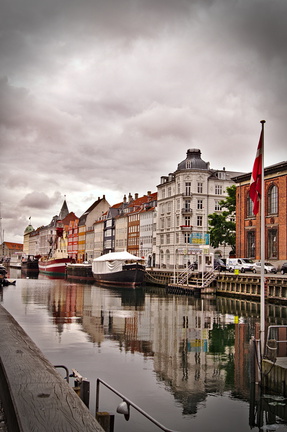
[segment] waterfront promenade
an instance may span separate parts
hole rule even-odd
[[[83,432],[103,432],[102,428],[79,397],[64,379],[60,375],[53,366],[43,355],[34,343],[9,313],[0,304],[0,326],[1,330],[0,337],[0,396],[5,414],[8,431],[19,432],[52,432]]]

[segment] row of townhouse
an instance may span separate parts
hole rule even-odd
[[[105,197],[99,198],[78,219],[74,214],[69,212],[65,200],[59,215],[54,217],[48,226],[33,230],[28,227],[24,234],[29,236],[29,253],[44,255],[50,252],[59,235],[59,229],[64,229],[67,240],[67,254],[77,262],[90,261],[94,258],[111,251],[121,251],[126,250],[135,255],[145,258],[148,265],[167,268],[184,267],[190,260],[197,260],[200,250],[199,245],[204,243],[208,228],[208,214],[221,210],[219,202],[227,196],[226,188],[234,183],[231,177],[242,174],[228,171],[224,168],[220,170],[211,169],[209,162],[202,161],[200,149],[188,149],[184,160],[178,164],[175,171],[166,176],[162,176],[156,192],[148,191],[146,195],[139,197],[139,194],[124,196],[123,201],[112,206],[107,201]],[[226,247],[215,251],[218,255],[227,256],[230,250]]]
[[[211,169],[209,163],[202,160],[200,149],[188,149],[184,160],[180,162],[175,170],[166,176],[162,176],[155,192],[148,191],[146,195],[139,197],[139,194],[124,196],[123,201],[111,206],[104,196],[95,201],[83,214],[80,218],[69,212],[65,200],[59,215],[54,217],[49,225],[35,230],[27,227],[25,233],[30,239],[24,241],[24,248],[29,249],[29,254],[48,254],[59,235],[59,230],[65,230],[67,241],[67,255],[78,262],[89,261],[108,252],[126,250],[133,254],[144,258],[149,266],[169,268],[184,268],[188,262],[198,261],[203,250],[221,257],[228,257],[232,248],[224,245],[215,249],[208,247],[208,215],[215,212],[221,212],[220,201],[227,197],[227,188],[237,183],[237,255],[258,258],[259,248],[258,219],[250,214],[251,207],[247,197],[249,187],[250,173],[246,174],[223,169]],[[268,186],[266,190],[268,211],[270,217],[266,219],[268,243],[266,258],[286,260],[286,163],[281,163],[266,170]]]

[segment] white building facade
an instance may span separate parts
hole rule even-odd
[[[226,188],[236,183],[231,179],[239,173],[224,170],[226,169],[217,170],[211,169],[209,163],[201,160],[201,151],[197,149],[188,149],[185,160],[178,164],[176,172],[161,177],[161,183],[157,186],[158,192],[156,256],[156,266],[162,268],[184,268],[188,264],[197,261],[202,252],[202,248],[206,248],[209,252],[224,258],[228,256],[230,248],[226,247],[215,250],[209,247],[208,230],[208,215],[215,212],[221,212],[219,202],[227,197]]]

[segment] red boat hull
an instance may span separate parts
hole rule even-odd
[[[66,264],[71,262],[71,258],[62,258],[60,259],[53,259],[39,260],[38,264],[40,273],[58,275],[65,275],[66,271]]]

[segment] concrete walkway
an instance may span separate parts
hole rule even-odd
[[[8,430],[15,432],[41,432],[103,432],[102,428],[75,392],[43,355],[34,343],[9,313],[0,304],[0,398],[2,402],[7,424]]]

